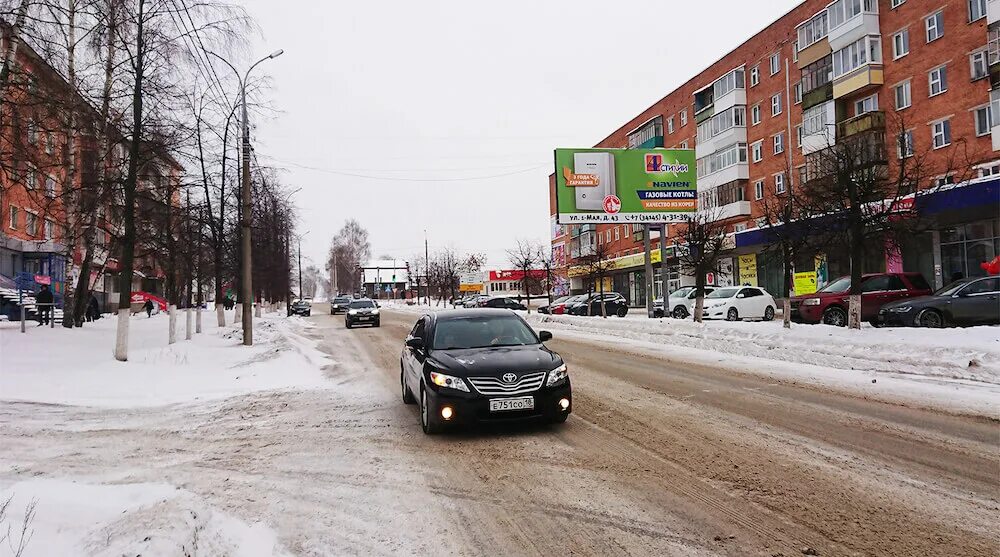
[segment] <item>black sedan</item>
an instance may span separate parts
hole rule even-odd
[[[477,309],[461,311],[442,311],[420,317],[407,337],[401,355],[401,386],[403,402],[407,404],[419,403],[421,425],[425,433],[434,434],[451,425],[512,421],[529,419],[560,423],[566,420],[572,408],[571,386],[566,364],[558,354],[548,349],[543,342],[552,338],[548,331],[534,332],[521,317],[507,310]]]
[[[335,315],[338,313],[347,311],[349,306],[353,299],[351,296],[341,295],[342,296],[337,296],[331,300],[330,305],[331,315]]]
[[[523,304],[509,297],[495,297],[487,300],[479,307],[519,310],[526,310],[526,306]]]
[[[994,325],[1000,324],[1000,276],[963,279],[952,283],[929,296],[915,297],[886,304],[879,310],[878,323],[889,326],[917,326],[928,327]]]
[[[305,300],[298,300],[289,305],[289,315],[298,315],[308,317],[311,315],[311,303]]]
[[[621,293],[613,292],[608,292],[603,294],[597,293],[593,294],[588,298],[566,307],[566,313],[579,316],[599,316],[603,315],[612,316],[625,317],[629,309],[628,302]],[[602,303],[604,306],[604,313],[602,313]]]
[[[345,320],[345,327],[349,329],[360,324],[368,324],[375,327],[380,327],[380,312],[377,303],[370,299],[361,298],[361,299],[352,300],[346,311]]]

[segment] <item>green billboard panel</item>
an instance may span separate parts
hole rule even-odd
[[[555,149],[555,164],[558,224],[615,223],[649,223],[676,222],[697,209],[696,163],[694,150],[687,149]]]

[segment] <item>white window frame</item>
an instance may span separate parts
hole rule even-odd
[[[776,155],[780,154],[784,152],[784,148],[783,131],[773,136],[772,140],[773,146],[773,154]]]
[[[668,134],[670,134],[674,133],[674,118],[671,114],[671,116],[667,118],[667,126]]]
[[[764,180],[759,180],[754,183],[755,200],[759,200],[763,199],[764,189]]]
[[[793,84],[793,96],[795,105],[801,104],[802,100],[802,88],[801,81],[799,81]]]
[[[871,112],[878,111],[878,98],[877,94],[873,94],[860,99],[859,99],[854,102],[855,116],[859,116]]]
[[[761,116],[760,104],[759,103],[751,107],[751,121],[752,125],[756,125],[760,124],[762,119]]]
[[[950,145],[952,140],[951,133],[950,118],[946,118],[930,123],[933,149],[938,149],[946,147]],[[939,135],[941,138],[941,143],[938,142]],[[938,126],[942,126],[939,131]]]
[[[683,109],[680,113],[680,126],[682,127],[687,125],[688,120],[687,113],[687,109]]]
[[[771,96],[771,111],[772,117],[780,115],[782,111],[781,93],[778,93]]]
[[[19,208],[13,205],[9,205],[9,210],[8,227],[13,230],[17,230],[18,226],[19,214]]]
[[[38,187],[37,178],[37,170],[34,166],[29,163],[26,168],[24,184],[27,190],[34,190]]]
[[[974,126],[976,137],[980,137],[988,135],[991,133],[992,123],[991,104],[986,104],[973,108],[970,112],[972,113],[974,121]],[[985,111],[986,121],[986,125],[981,131],[979,117],[981,112]]]
[[[619,241],[620,239],[620,231],[618,227],[614,227],[614,234],[613,232],[614,237],[614,241]]]
[[[969,55],[970,65],[970,72],[971,80],[975,81],[989,77],[988,54],[987,49],[981,49],[981,50],[974,52]],[[977,65],[977,60],[982,70],[981,74],[977,75],[976,71]]]
[[[894,9],[905,3],[906,0],[890,0],[890,9]]]
[[[783,173],[778,173],[774,175],[775,194],[782,194],[786,192],[785,182]]]
[[[912,105],[912,84],[910,78],[897,84],[893,87],[894,103],[895,109],[898,111],[908,108]],[[905,105],[900,106],[899,101],[899,91],[905,91]]]
[[[688,149],[689,147],[688,141],[686,140],[684,141],[682,141],[679,146],[680,149]]]
[[[44,223],[43,227],[44,231],[44,238],[47,240],[53,240],[55,232],[55,224],[53,220],[49,219],[44,219]]]
[[[833,78],[836,79],[849,74],[867,65],[882,63],[881,48],[881,37],[877,35],[867,35],[832,53]]]
[[[769,63],[770,75],[773,76],[780,72],[780,52],[776,52],[769,56]]]
[[[753,87],[759,84],[760,79],[759,76],[759,65],[754,65],[750,70],[750,86]]]
[[[804,136],[803,131],[803,124],[799,124],[795,126],[797,141],[797,147],[802,147],[802,141]]]
[[[45,194],[47,197],[54,198],[56,195],[56,178],[52,175],[47,175],[45,181]]]
[[[987,0],[968,0],[967,5],[969,18],[968,19],[969,23],[977,21],[987,16]],[[974,13],[974,8],[978,8],[978,14]]]
[[[900,133],[897,140],[897,157],[900,159],[908,158],[914,155],[913,129],[908,129]],[[903,151],[904,141],[907,148],[906,152]]]
[[[933,97],[944,93],[948,91],[947,78],[947,65],[942,65],[932,69],[928,73],[928,77],[929,97]],[[940,88],[935,93],[935,83]]]
[[[38,233],[38,214],[29,210],[25,210],[25,226],[24,230],[26,234],[32,237],[36,237]]]
[[[751,159],[753,163],[757,163],[763,160],[762,139],[751,144]]]
[[[944,36],[944,31],[943,10],[939,10],[924,19],[925,23],[925,35],[926,43],[930,43]]]
[[[893,60],[897,60],[909,54],[910,50],[908,28],[905,28],[892,35]]]

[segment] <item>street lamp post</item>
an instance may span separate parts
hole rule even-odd
[[[279,49],[251,65],[240,81],[240,96],[242,123],[242,144],[241,227],[241,266],[242,272],[241,283],[243,344],[248,346],[252,345],[252,319],[253,299],[251,253],[251,224],[252,212],[250,169],[250,145],[246,98],[246,83],[250,73],[255,67],[265,61],[281,55],[284,51]],[[239,72],[224,58],[214,53],[210,53],[221,60],[232,69],[239,79]]]
[[[299,299],[304,299],[304,294],[303,290],[301,258],[301,241],[303,237],[307,235],[310,231],[307,231],[300,235],[296,235],[297,240],[298,244],[298,279]]]

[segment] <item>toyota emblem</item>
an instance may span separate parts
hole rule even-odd
[[[503,381],[507,383],[513,383],[517,378],[517,376],[513,373],[507,373],[502,376]]]

